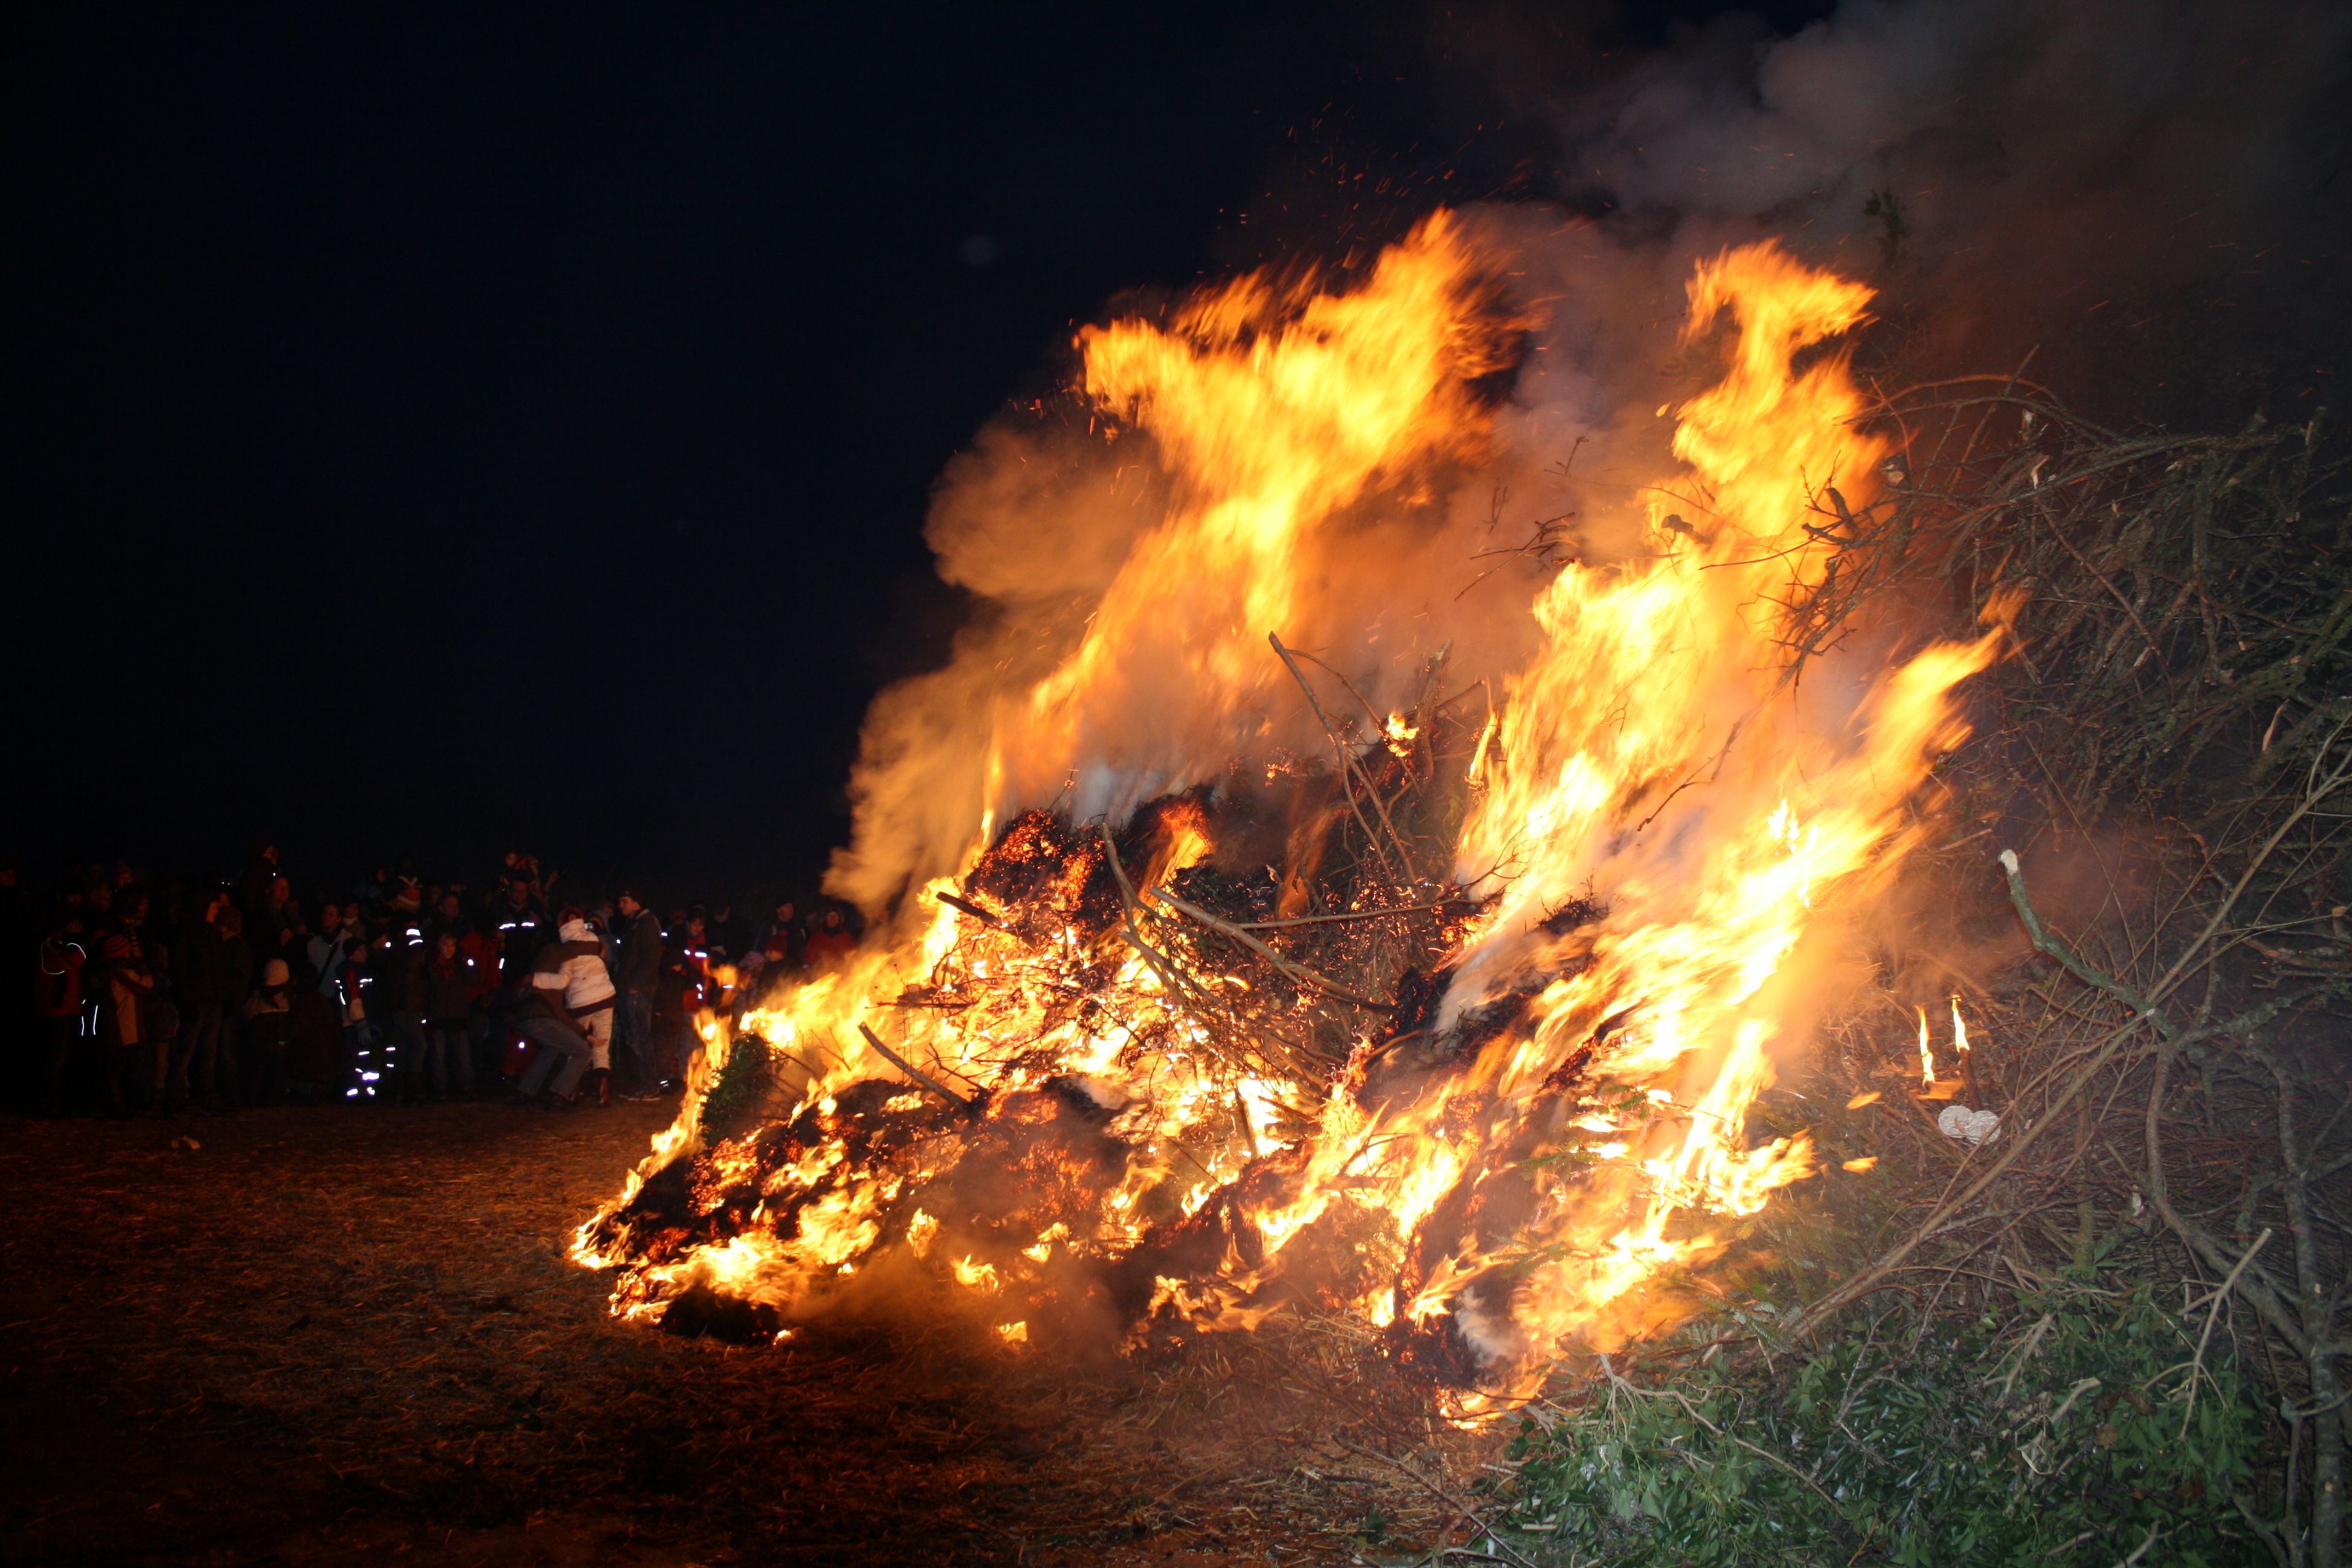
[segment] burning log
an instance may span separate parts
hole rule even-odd
[[[935,895],[940,902],[973,917],[992,926],[1002,927],[1004,923],[1002,916],[970,900],[941,890]]]

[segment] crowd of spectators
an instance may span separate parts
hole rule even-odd
[[[832,906],[805,921],[789,896],[755,924],[722,902],[676,909],[664,921],[636,886],[593,894],[569,887],[517,850],[480,886],[424,879],[407,861],[350,888],[300,899],[274,843],[257,842],[236,879],[146,879],[127,866],[73,862],[45,893],[23,886],[18,866],[0,861],[0,923],[28,982],[8,998],[14,1098],[35,1113],[174,1116],[286,1102],[411,1103],[499,1095],[555,1110],[660,1096],[677,1089],[702,1010],[728,1006],[790,973],[841,962],[859,940],[849,918]]]

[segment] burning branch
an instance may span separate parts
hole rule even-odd
[[[872,1048],[913,1080],[969,1114],[974,1111],[979,1102],[954,1093],[928,1074],[918,1068],[886,1045],[871,1028],[861,1022],[856,1027]]]

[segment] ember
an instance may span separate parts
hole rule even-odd
[[[759,1328],[908,1294],[1032,1348],[1107,1331],[1133,1341],[1252,1328],[1276,1311],[1346,1313],[1383,1330],[1392,1354],[1454,1388],[1458,1415],[1491,1409],[1574,1342],[1608,1345],[1673,1312],[1660,1279],[1720,1250],[1718,1217],[1751,1214],[1812,1164],[1803,1132],[1749,1142],[1748,1109],[1807,1026],[1810,990],[1852,900],[1880,884],[1916,837],[1912,792],[1960,734],[1951,690],[1992,658],[1994,639],[1930,647],[1801,707],[1781,605],[1834,576],[1839,537],[1819,520],[1870,504],[1888,447],[1857,428],[1863,404],[1830,342],[1863,321],[1869,290],[1758,244],[1707,261],[1690,282],[1690,342],[1729,336],[1722,381],[1671,410],[1676,472],[1601,497],[1624,540],[1528,577],[1510,663],[1414,631],[1414,604],[1336,664],[1288,644],[1294,627],[1327,626],[1326,563],[1367,509],[1415,513],[1506,444],[1484,383],[1508,367],[1513,314],[1463,226],[1439,214],[1346,290],[1246,279],[1200,294],[1163,323],[1128,319],[1082,334],[1083,395],[1122,446],[1152,450],[1171,497],[1051,668],[996,700],[970,798],[924,800],[929,818],[971,824],[961,861],[899,900],[890,941],[732,1019],[709,1018],[688,1102],[617,1200],[580,1230],[580,1260],[620,1268],[615,1310],[680,1330],[709,1327],[721,1300]],[[869,760],[860,789],[893,807],[955,771],[914,754]],[[718,1075],[757,1072],[768,1099],[742,1126],[706,1126],[702,1103]]]

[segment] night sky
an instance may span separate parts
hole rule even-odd
[[[673,894],[810,885],[847,826],[843,787],[863,709],[880,683],[940,659],[962,607],[931,578],[919,531],[942,463],[1001,405],[1054,385],[1071,331],[1126,289],[1174,288],[1293,242],[1382,237],[1433,202],[1511,191],[1541,160],[1545,132],[1506,112],[1509,72],[1574,73],[1702,11],[1332,5],[994,8],[700,8],[683,16],[568,6],[499,17],[323,6],[214,20],[76,5],[5,23],[5,347],[7,804],[0,839],[42,880],[67,852],[228,873],[255,832],[277,835],[308,882],[409,853],[429,875],[479,878],[510,842],[588,879],[644,878]]]

